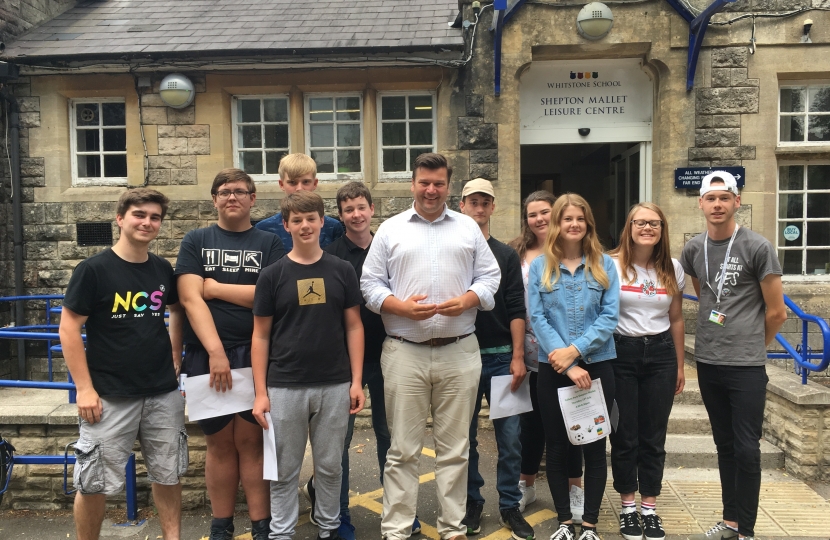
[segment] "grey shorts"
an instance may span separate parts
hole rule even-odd
[[[169,393],[140,398],[101,398],[103,409],[101,420],[93,425],[80,418],[80,437],[75,446],[76,463],[73,476],[76,489],[83,494],[116,494],[123,490],[125,483],[125,468],[136,438],[138,438],[150,482],[166,485],[176,485],[188,469],[188,453],[184,414],[184,400],[178,389]]]

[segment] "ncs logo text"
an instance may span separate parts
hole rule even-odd
[[[116,292],[112,309],[113,314],[112,318],[123,318],[132,311],[134,317],[143,317],[145,309],[149,308],[153,312],[152,315],[159,316],[163,306],[163,290],[158,290],[151,293],[141,291],[137,292],[127,291],[125,298]],[[123,313],[118,312],[123,309]]]

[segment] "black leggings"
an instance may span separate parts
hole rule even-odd
[[[545,435],[537,395],[537,390],[538,373],[530,372],[530,382],[532,410],[520,415],[521,432],[520,437],[522,452],[521,475],[536,476],[540,468],[540,464],[545,448]],[[569,444],[568,458],[568,478],[581,478],[583,473],[582,468],[582,446]]]
[[[575,385],[568,376],[559,374],[547,363],[540,362],[537,389],[540,410],[546,436],[547,452],[547,478],[558,516],[558,522],[564,522],[572,519],[568,482],[568,451],[569,441],[558,398],[558,388]],[[596,525],[607,478],[606,437],[592,443],[581,445],[585,462],[584,492],[585,500],[582,521]],[[609,360],[596,363],[587,364],[580,362],[579,366],[588,371],[592,379],[601,379],[604,397],[609,410],[613,405],[615,385],[613,369]]]

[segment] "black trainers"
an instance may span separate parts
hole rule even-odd
[[[210,531],[209,540],[233,540],[234,536],[234,526],[232,522],[230,524],[223,526],[212,525]]]
[[[319,535],[323,532],[322,531],[318,532],[317,539],[318,540],[342,540],[341,536],[339,535],[338,530],[334,529],[336,530],[329,531],[329,536],[328,536],[324,538]]]
[[[576,536],[575,531],[573,524],[568,524],[560,523],[558,529],[550,536],[550,540],[575,540]]]
[[[270,517],[262,520],[256,521],[252,521],[252,527],[251,532],[252,540],[267,540],[270,532]]]
[[[640,523],[640,514],[635,511],[634,512],[620,513],[619,517],[620,523],[620,535],[626,540],[643,540],[643,530]]]
[[[665,532],[662,526],[662,521],[656,513],[642,514],[643,530],[646,540],[665,540]]]
[[[483,503],[470,500],[467,500],[466,507],[466,513],[461,523],[467,527],[466,535],[474,535],[481,532],[481,517],[483,509]]]
[[[309,521],[316,526],[318,525],[315,514],[316,500],[316,492],[313,486],[313,475],[306,484],[300,488],[302,493],[310,503],[311,507],[309,514]]]
[[[527,522],[522,515],[518,507],[509,509],[500,512],[500,524],[505,527],[511,530],[513,538],[517,540],[535,540],[535,534],[533,529]]]

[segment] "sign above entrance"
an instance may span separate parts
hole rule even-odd
[[[703,178],[710,173],[717,170],[727,172],[733,175],[737,182],[738,187],[743,187],[745,184],[745,167],[689,167],[685,168],[675,168],[675,189],[700,189]]]
[[[616,59],[611,60],[557,61],[533,62],[528,70],[521,78],[520,104],[521,144],[548,144],[652,141],[653,84],[638,59]]]

